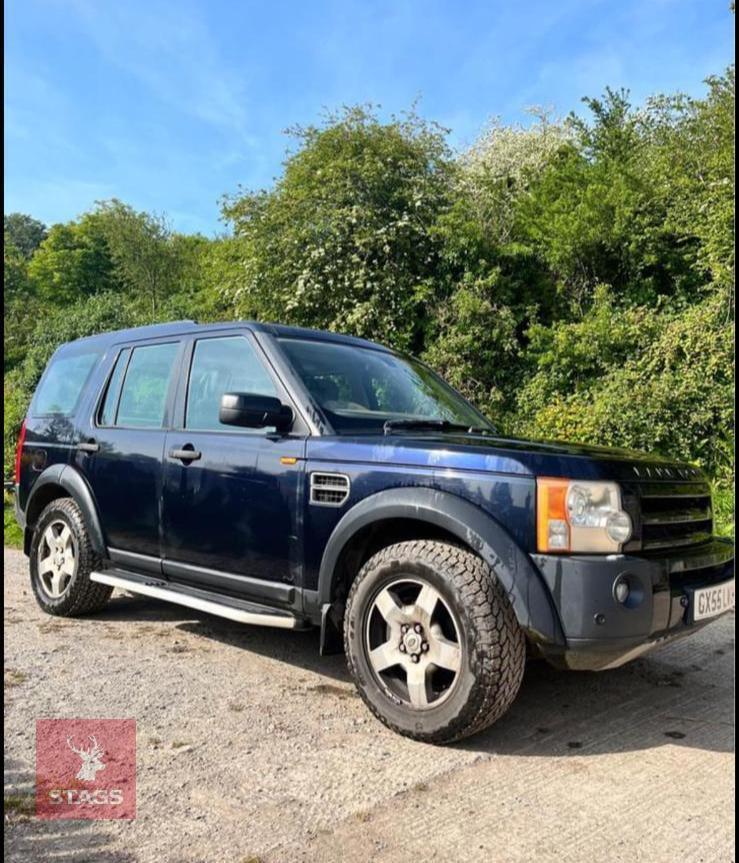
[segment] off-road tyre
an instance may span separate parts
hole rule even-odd
[[[489,566],[468,549],[450,543],[432,540],[418,540],[399,543],[382,549],[365,563],[352,585],[347,600],[344,624],[344,642],[349,670],[363,700],[378,719],[395,732],[427,743],[442,744],[461,740],[490,726],[510,708],[520,688],[526,660],[526,640],[505,591]],[[418,710],[398,698],[375,672],[369,659],[368,618],[376,599],[385,586],[392,586],[405,577],[431,585],[441,596],[455,620],[462,649],[461,666],[447,697],[439,706]]]
[[[38,519],[32,537],[29,562],[32,589],[37,602],[46,613],[58,616],[72,617],[90,613],[101,609],[112,595],[113,587],[90,581],[89,574],[100,567],[101,559],[94,549],[80,508],[72,498],[65,497],[54,500],[45,507]],[[61,522],[71,530],[71,546],[74,555],[72,572],[60,597],[52,596],[44,585],[40,573],[39,547],[44,541],[45,532],[54,524],[56,530]]]

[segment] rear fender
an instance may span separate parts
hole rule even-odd
[[[98,512],[91,489],[81,474],[73,466],[57,464],[46,469],[38,478],[33,486],[26,505],[25,512],[26,521],[24,540],[24,551],[28,555],[34,527],[40,513],[50,500],[54,499],[53,488],[58,488],[74,499],[81,509],[95,552],[107,557],[107,550]]]

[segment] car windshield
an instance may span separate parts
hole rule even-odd
[[[442,430],[446,427],[477,428],[492,432],[493,428],[486,419],[430,369],[417,361],[384,351],[332,342],[282,338],[280,342],[293,367],[338,433],[375,433],[384,429],[386,423],[397,429],[404,427],[422,429],[425,423]]]

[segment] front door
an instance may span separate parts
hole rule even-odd
[[[164,572],[173,580],[235,594],[275,597],[289,596],[280,586],[293,584],[300,567],[299,507],[305,439],[304,431],[299,426],[291,435],[281,436],[268,429],[248,429],[220,424],[218,415],[221,396],[228,391],[275,396],[286,402],[288,397],[268,366],[250,332],[238,331],[193,339],[188,353],[189,373],[183,377],[176,410],[176,426],[166,435],[164,468],[163,529]]]

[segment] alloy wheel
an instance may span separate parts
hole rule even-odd
[[[45,529],[38,546],[38,574],[41,587],[48,596],[53,599],[58,599],[63,596],[68,588],[75,570],[76,562],[76,551],[73,533],[69,526],[63,520],[59,519],[51,522]]]
[[[429,584],[416,578],[400,578],[380,590],[373,600],[366,621],[366,641],[370,666],[384,687],[395,697],[413,709],[424,710],[436,707],[449,696],[459,677],[462,666],[463,649],[460,637],[460,627],[451,608],[438,590]]]

